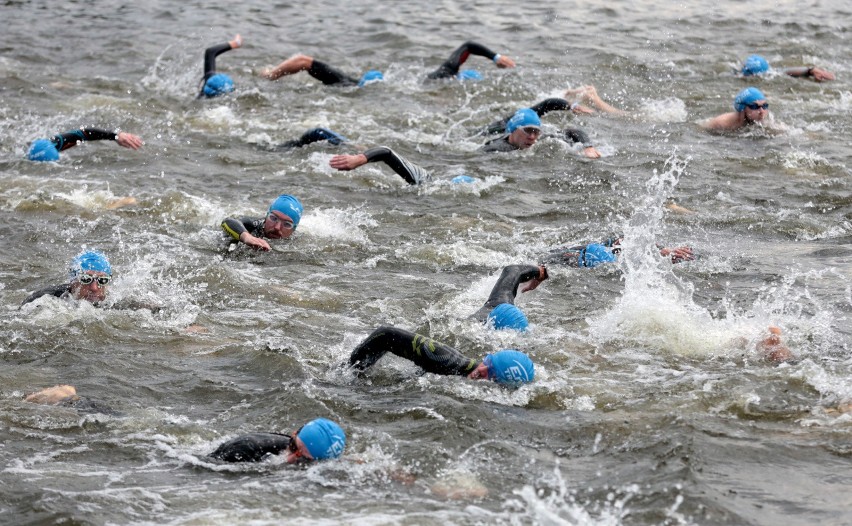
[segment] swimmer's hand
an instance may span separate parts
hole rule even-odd
[[[503,69],[510,68],[514,68],[516,65],[514,61],[509,57],[502,55],[500,55],[495,64],[499,68]]]
[[[521,292],[523,293],[528,292],[535,289],[545,280],[549,278],[546,267],[543,265],[539,265],[539,275],[525,283],[522,284]]]
[[[815,81],[820,82],[827,81],[831,81],[835,80],[835,75],[828,71],[821,68],[814,67],[810,69],[811,76],[813,77]]]
[[[683,247],[661,248],[660,252],[661,256],[667,257],[671,258],[672,263],[678,263],[686,261],[691,261],[695,259],[692,248],[684,245]]]
[[[120,146],[131,149],[136,150],[142,147],[143,143],[142,139],[138,136],[125,132],[121,132],[116,135],[116,141]]]
[[[240,241],[251,247],[262,250],[270,252],[271,248],[268,242],[262,239],[256,237],[247,232],[243,232],[240,236]]]
[[[229,46],[230,44],[231,49],[235,49],[241,47],[242,43],[242,39],[240,35],[238,33],[233,40],[229,41]]]
[[[367,163],[368,161],[366,155],[362,154],[358,154],[356,155],[336,155],[330,160],[329,165],[337,170],[346,171],[352,170]]]
[[[600,152],[593,146],[589,146],[583,149],[583,155],[588,158],[595,159],[597,159],[601,157],[601,156]]]

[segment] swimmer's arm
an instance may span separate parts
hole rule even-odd
[[[803,66],[801,67],[788,68],[784,70],[785,74],[792,77],[803,78],[811,77],[818,82],[835,80],[834,74],[824,69],[816,67],[809,67]]]
[[[247,229],[252,226],[252,222],[248,217],[241,220],[233,218],[226,218],[221,224],[222,229],[232,238],[237,241],[241,241],[247,245],[256,248],[266,251],[272,250],[268,242],[251,234]]]
[[[531,265],[510,265],[505,267],[493,288],[486,303],[472,317],[484,322],[488,315],[493,308],[503,303],[514,304],[518,289],[521,283],[532,282],[525,290],[532,290],[548,277],[546,269],[543,265],[539,266]]]
[[[515,62],[507,56],[499,55],[488,48],[478,43],[472,41],[468,41],[461,46],[465,51],[471,54],[487,58],[495,63],[498,68],[510,68],[515,67]],[[462,64],[465,61],[461,61]]]
[[[548,98],[531,107],[532,110],[541,117],[552,111],[564,111],[572,109],[571,104],[567,100],[560,98]]]
[[[596,150],[587,134],[578,128],[566,128],[562,133],[563,140],[569,141],[575,143],[579,143],[583,145],[583,154],[589,158],[600,158],[601,154]]]
[[[418,184],[428,177],[428,174],[420,167],[410,162],[389,148],[385,147],[373,148],[362,154],[354,155],[341,155],[333,157],[330,162],[330,166],[339,170],[351,170],[370,162],[383,162],[389,166],[393,171],[399,175],[409,184],[414,185]]]
[[[661,256],[670,258],[673,263],[680,263],[686,261],[691,261],[695,259],[692,248],[687,246],[677,247],[662,247],[658,245]]]
[[[87,141],[110,140],[115,140],[119,145],[136,150],[142,146],[143,143],[140,137],[124,132],[118,132],[110,131],[97,128],[83,128],[78,130],[74,130],[54,136],[51,140],[59,151],[63,151],[75,146],[80,142]]]

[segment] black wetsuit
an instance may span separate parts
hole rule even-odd
[[[231,218],[226,218],[221,224],[222,229],[234,240],[239,241],[240,236],[243,232],[247,232],[253,236],[259,238],[265,237],[264,227],[265,217],[259,218],[243,217],[239,219]]]
[[[339,85],[343,87],[358,86],[359,80],[347,75],[327,64],[313,58],[312,66],[307,71],[310,75],[321,82],[326,85]]]
[[[29,303],[45,295],[51,295],[58,298],[69,297],[71,284],[69,283],[60,285],[50,286],[36,291],[31,294],[23,301],[21,305]]]
[[[62,407],[66,407],[74,409],[80,413],[85,414],[103,414],[116,416],[122,414],[119,412],[114,410],[102,402],[101,402],[85,397],[74,395],[61,400],[57,405]]]
[[[383,162],[389,166],[392,170],[403,178],[408,184],[413,185],[420,184],[430,179],[430,175],[421,167],[409,161],[389,148],[382,146],[367,150],[364,154],[367,158],[367,162]]]
[[[472,317],[483,322],[487,321],[488,315],[495,307],[501,304],[506,303],[514,305],[514,301],[520,284],[531,280],[540,276],[541,270],[539,266],[531,265],[509,265],[504,268],[497,282],[493,288],[487,301]]]
[[[204,63],[204,75],[201,84],[201,88],[198,97],[199,98],[205,97],[204,90],[204,85],[209,78],[217,73],[216,68],[216,57],[219,55],[232,49],[230,43],[228,42],[221,44],[209,47],[205,50]]]
[[[75,146],[80,142],[88,141],[107,140],[116,140],[117,134],[113,131],[109,131],[97,128],[86,128],[69,131],[55,136],[50,139],[59,152]]]
[[[227,462],[259,462],[270,456],[280,454],[288,449],[291,439],[291,435],[272,433],[254,433],[243,435],[221,444],[216,450],[207,456]]]
[[[503,137],[489,141],[480,150],[488,152],[499,151],[504,152],[518,149],[507,142],[506,126],[512,115],[493,122],[480,131],[484,135],[504,134]],[[552,111],[570,111],[571,105],[567,100],[560,98],[548,98],[531,107],[540,118]],[[552,137],[574,143],[580,143],[585,147],[591,147],[593,144],[587,134],[579,128],[568,127],[563,130],[560,135],[545,135],[541,137]]]
[[[312,128],[306,132],[298,139],[291,140],[276,146],[274,150],[279,151],[303,147],[315,142],[324,141],[334,145],[338,145],[346,141],[346,139],[324,128]]]
[[[561,264],[573,267],[585,267],[585,251],[589,245],[581,245],[579,246],[565,247],[553,250],[545,259],[545,263]],[[612,249],[612,254],[618,254],[621,249],[620,244],[622,237],[614,237],[598,243],[604,246]]]
[[[451,56],[437,69],[427,76],[428,79],[441,79],[454,77],[459,73],[460,67],[464,64],[471,54],[485,57],[491,60],[493,60],[497,54],[484,46],[475,42],[469,41],[463,44],[451,54]]]
[[[357,346],[350,356],[349,365],[360,371],[364,371],[378,361],[388,351],[398,356],[410,360],[428,372],[444,375],[455,375],[466,376],[478,366],[480,361],[465,357],[456,349],[439,343],[427,337],[397,328],[386,326],[381,326],[372,333],[362,342]]]

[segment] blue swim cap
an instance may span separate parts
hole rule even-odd
[[[493,354],[488,355],[484,358],[483,362],[488,369],[489,378],[503,385],[513,386],[518,387],[522,384],[534,381],[534,365],[531,359],[525,354],[516,350],[501,350]]]
[[[483,76],[476,70],[468,69],[466,70],[461,70],[457,75],[457,79],[461,81],[471,80],[474,81],[478,81],[483,80]]]
[[[468,175],[460,175],[451,179],[451,183],[456,184],[474,183],[478,180]]]
[[[537,113],[533,110],[529,108],[526,108],[519,110],[511,117],[507,123],[506,128],[506,133],[512,133],[518,128],[529,126],[541,127],[541,122]]]
[[[766,59],[758,55],[751,55],[746,58],[741,71],[744,76],[749,76],[758,75],[767,72],[770,67]]]
[[[221,73],[217,73],[208,78],[204,86],[203,91],[206,97],[214,97],[234,91],[234,82],[228,75]]]
[[[299,224],[303,211],[303,206],[297,198],[291,195],[286,194],[282,194],[270,205],[267,214],[272,211],[278,211],[288,216],[293,220],[294,228]]]
[[[72,279],[79,273],[85,271],[95,271],[102,272],[108,275],[112,276],[112,271],[110,263],[105,255],[96,251],[86,251],[76,256],[71,262],[69,268],[69,278]]]
[[[375,70],[370,70],[364,73],[359,82],[358,85],[360,87],[376,82],[383,81],[384,79],[382,72]]]
[[[582,255],[578,261],[578,266],[592,268],[604,263],[616,261],[617,257],[611,250],[611,249],[601,244],[595,243],[587,245],[580,253]]]
[[[744,111],[746,105],[753,103],[759,100],[765,100],[766,98],[764,94],[758,89],[754,87],[750,87],[741,91],[734,99],[734,107],[737,112]]]
[[[512,304],[507,303],[503,303],[494,308],[488,315],[488,320],[492,321],[494,328],[498,330],[507,329],[511,329],[520,331],[524,331],[528,328],[529,323],[525,315],[519,308]]]
[[[60,157],[59,152],[53,142],[47,139],[37,139],[32,144],[28,152],[27,156],[30,161],[34,161],[49,162],[58,161]]]
[[[346,444],[346,437],[344,432],[340,426],[330,420],[323,418],[318,418],[304,425],[298,433],[298,438],[304,443],[314,460],[319,460],[339,457],[342,453]]]

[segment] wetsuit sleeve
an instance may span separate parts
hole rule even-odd
[[[318,60],[314,59],[311,66],[307,71],[313,77],[326,85],[331,85],[340,84],[344,86],[358,85],[358,80],[353,78],[330,66]]]
[[[232,218],[226,218],[221,224],[222,229],[231,237],[239,242],[240,235],[244,232],[248,232],[253,235],[257,236],[258,219],[248,217],[244,217],[240,219]]]
[[[277,146],[275,150],[283,150],[303,147],[315,142],[326,140],[329,144],[338,145],[346,141],[346,138],[330,130],[323,128],[313,128],[306,132],[298,139],[288,141]]]
[[[216,57],[219,55],[232,49],[229,42],[209,47],[205,50],[204,65],[204,81],[216,73]]]
[[[541,117],[552,111],[566,111],[571,109],[571,105],[567,100],[560,98],[548,98],[531,107],[531,109],[537,113]]]
[[[389,148],[385,147],[377,147],[364,152],[368,162],[372,162],[381,161],[388,165],[393,171],[399,175],[409,184],[414,185],[422,183],[429,178],[429,174],[423,169],[417,165],[409,161]]]
[[[428,75],[428,79],[440,79],[452,77],[457,75],[461,66],[464,64],[471,54],[485,57],[492,60],[496,57],[496,53],[476,42],[468,41],[463,44],[453,52],[447,60],[437,69]]]
[[[579,143],[584,147],[591,147],[593,144],[588,135],[582,130],[578,128],[565,128],[559,138],[568,142]]]
[[[114,131],[110,131],[97,128],[86,128],[66,132],[52,137],[51,141],[56,147],[58,151],[63,151],[77,145],[79,142],[103,140],[115,140],[117,135]]]
[[[493,308],[504,303],[513,304],[516,297],[518,288],[520,284],[531,280],[538,277],[541,271],[538,266],[530,265],[511,265],[504,268],[497,282],[493,288],[487,301],[473,316],[475,318],[480,321],[485,321]]]
[[[467,375],[477,367],[479,362],[464,356],[454,348],[439,343],[429,338],[404,330],[386,326],[382,326],[377,329],[358,345],[351,355],[349,362],[350,366],[361,371],[366,370],[381,358],[388,351],[398,356],[410,360],[428,372],[445,375]]]
[[[258,462],[270,455],[276,455],[287,450],[291,439],[290,435],[270,433],[255,433],[247,435],[243,435],[222,444],[213,452],[207,456],[228,462]]]
[[[22,303],[21,305],[29,303],[45,295],[51,295],[57,297],[62,297],[66,293],[70,293],[70,284],[64,284],[62,285],[57,285],[44,288],[34,292],[27,297]]]

